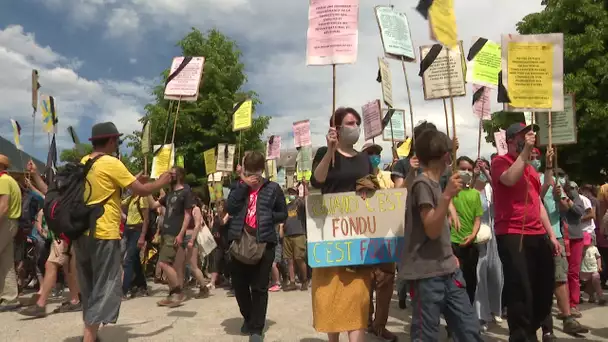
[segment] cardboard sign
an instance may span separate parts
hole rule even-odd
[[[310,124],[310,120],[304,120],[293,123],[294,142],[295,147],[309,146],[312,145],[311,137]]]
[[[362,107],[362,111],[364,131],[364,139],[367,140],[371,139],[382,134],[383,131],[382,126],[382,118],[380,113],[381,109],[379,100],[375,100],[369,102]]]
[[[395,262],[399,261],[404,244],[404,233],[407,189],[389,189],[376,191],[374,195],[364,200],[354,192],[327,194],[311,194],[306,197],[308,263],[312,268],[323,267],[357,265],[366,265]]]
[[[205,58],[203,57],[182,57],[173,58],[169,74],[170,79],[165,88],[164,93],[164,98],[170,100],[180,99],[183,101],[197,101]]]
[[[203,152],[203,156],[205,167],[206,174],[208,175],[212,174],[216,172],[216,163],[215,152],[215,148],[211,148]]]
[[[246,100],[241,103],[235,104],[239,106],[234,112],[233,117],[233,131],[237,131],[247,129],[252,126],[252,112],[253,108],[252,100]]]
[[[230,172],[234,171],[234,161],[236,145],[218,144],[218,148],[216,169],[217,171]]]
[[[378,61],[381,77],[381,81],[383,100],[386,105],[392,108],[393,106],[392,82],[392,78],[389,63],[383,58],[379,56]]]
[[[501,129],[499,131],[494,133],[495,142],[497,150],[498,155],[504,155],[508,153],[508,148],[506,138],[506,131]]]
[[[568,94],[564,96],[564,112],[551,112],[551,119],[552,145],[558,145],[577,144],[577,128],[576,119],[575,100],[573,94]],[[549,140],[548,137],[549,130],[548,129],[548,112],[536,112],[536,123],[539,127],[539,132],[537,133],[537,137],[539,145],[544,146],[548,145]]]
[[[450,76],[450,80],[448,83],[448,68],[447,63],[448,49],[444,47],[427,69],[422,76],[424,96],[425,100],[439,99],[451,96],[466,96],[465,70],[464,55],[462,41],[456,47],[449,50],[450,68],[449,72]],[[423,60],[429,53],[433,46],[422,46],[420,49],[420,55]],[[451,84],[451,93],[449,90]]]
[[[401,109],[395,109],[395,111],[391,118],[390,123],[384,128],[383,133],[383,141],[406,141],[405,116],[405,110]],[[383,109],[383,117],[388,111],[388,109]],[[391,125],[392,127],[392,134],[391,131]]]
[[[500,44],[485,39],[485,43],[482,46],[468,63],[467,70],[466,81],[477,85],[489,87],[496,90],[498,83],[498,76],[501,69],[501,48]],[[483,38],[478,37],[474,37],[472,45],[473,46]],[[469,52],[468,58],[470,58],[471,52]]]
[[[173,144],[166,144],[164,145],[154,145],[153,147],[154,151],[158,151],[153,158],[151,171],[150,178],[157,179],[160,175],[174,167],[175,163],[175,150]]]
[[[375,9],[376,18],[380,29],[380,34],[386,58],[387,57],[400,60],[404,60],[412,62],[416,60],[416,56],[411,36],[408,20],[405,13],[400,13],[391,6],[376,6]]]

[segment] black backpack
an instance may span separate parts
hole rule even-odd
[[[147,242],[152,242],[153,239],[158,229],[157,221],[158,217],[157,211],[154,209],[147,209],[145,210],[149,210],[149,223],[145,238]]]
[[[18,221],[19,227],[24,236],[28,236],[32,233],[37,216],[40,209],[40,203],[31,190],[27,189],[22,191],[22,205],[21,216]]]
[[[62,234],[71,240],[77,239],[90,229],[95,227],[97,219],[103,215],[104,211],[103,207],[109,198],[98,204],[90,205],[85,204],[90,200],[91,190],[85,200],[85,187],[91,189],[91,185],[86,176],[95,162],[104,155],[100,155],[88,160],[85,164],[79,163],[69,163],[56,175],[54,183],[50,185],[49,189],[45,197],[44,206],[44,215],[48,228],[58,237]]]

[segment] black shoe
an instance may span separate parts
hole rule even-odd
[[[242,325],[240,330],[241,334],[246,335],[250,335],[250,331],[247,323],[245,320]]]
[[[400,309],[402,309],[402,310],[407,308],[406,300],[404,299],[399,299],[399,303],[398,304]]]
[[[563,320],[563,329],[564,333],[571,335],[584,334],[588,333],[589,329],[583,326],[573,317],[569,317]]]
[[[45,307],[41,307],[36,304],[31,306],[27,307],[20,311],[19,312],[21,315],[33,318],[43,318],[47,316],[46,309]]]
[[[552,333],[545,333],[547,334],[543,334],[542,338],[542,342],[553,342],[557,341],[557,337]]]

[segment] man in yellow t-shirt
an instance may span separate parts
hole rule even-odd
[[[131,174],[120,160],[112,155],[118,153],[121,135],[113,123],[107,122],[94,125],[90,140],[93,146],[93,153],[80,161],[84,163],[90,159],[96,159],[86,177],[90,186],[85,189],[85,200],[88,205],[103,205],[103,214],[97,220],[92,232],[79,238],[74,244],[83,307],[84,331],[83,342],[95,342],[100,324],[116,323],[122,299],[121,293],[122,277],[120,242],[121,204],[121,190],[127,188],[136,195],[145,197],[160,189],[171,181],[170,173],[164,173],[155,182],[143,184]]]
[[[15,305],[18,294],[17,279],[14,267],[14,239],[18,230],[18,220],[21,215],[21,191],[18,183],[6,172],[10,166],[10,160],[4,155],[0,155],[0,305]]]
[[[126,224],[123,236],[123,241],[126,247],[126,254],[123,263],[124,272],[122,289],[125,300],[132,288],[137,289],[131,294],[135,296],[138,294],[147,295],[147,285],[140,258],[140,249],[144,247],[145,243],[145,239],[149,224],[149,204],[148,198],[136,195],[130,195],[121,203],[127,214]]]
[[[369,332],[386,341],[394,341],[398,338],[392,333],[386,329],[389,314],[390,304],[392,297],[395,278],[395,263],[384,263],[376,265],[372,268],[372,290],[370,291]],[[361,152],[368,155],[373,169],[376,175],[381,189],[386,189],[393,188],[393,183],[390,178],[390,173],[380,170],[382,146],[372,143],[366,143],[363,147]],[[374,311],[373,296],[374,288],[376,293],[376,306]]]

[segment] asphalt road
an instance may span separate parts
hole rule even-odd
[[[242,322],[235,299],[227,296],[223,289],[215,289],[212,296],[206,299],[191,299],[178,308],[172,309],[158,307],[155,302],[166,295],[165,288],[154,285],[152,297],[139,298],[123,302],[118,324],[104,327],[100,334],[101,341],[111,342],[134,341],[248,341],[247,337],[241,336],[239,332]],[[327,341],[326,336],[315,332],[312,326],[312,320],[310,292],[295,291],[271,293],[269,304],[265,341],[295,341],[306,342]],[[0,317],[0,341],[58,341],[79,342],[82,330],[81,313],[54,314],[42,319],[25,320],[15,312],[1,312]],[[581,308],[584,316],[581,321],[592,330],[587,336],[587,341],[608,341],[608,307],[600,307],[590,304],[583,304]],[[410,310],[399,310],[396,299],[392,302],[391,315],[387,328],[399,336],[399,341],[409,341],[408,330]],[[508,341],[506,323],[494,325],[484,337],[486,341]],[[561,322],[555,321],[556,333],[562,342],[575,339],[560,332]],[[366,341],[380,341],[372,336],[367,336]],[[48,311],[52,311],[58,304],[49,304]],[[342,336],[342,341],[347,341],[346,336]]]

